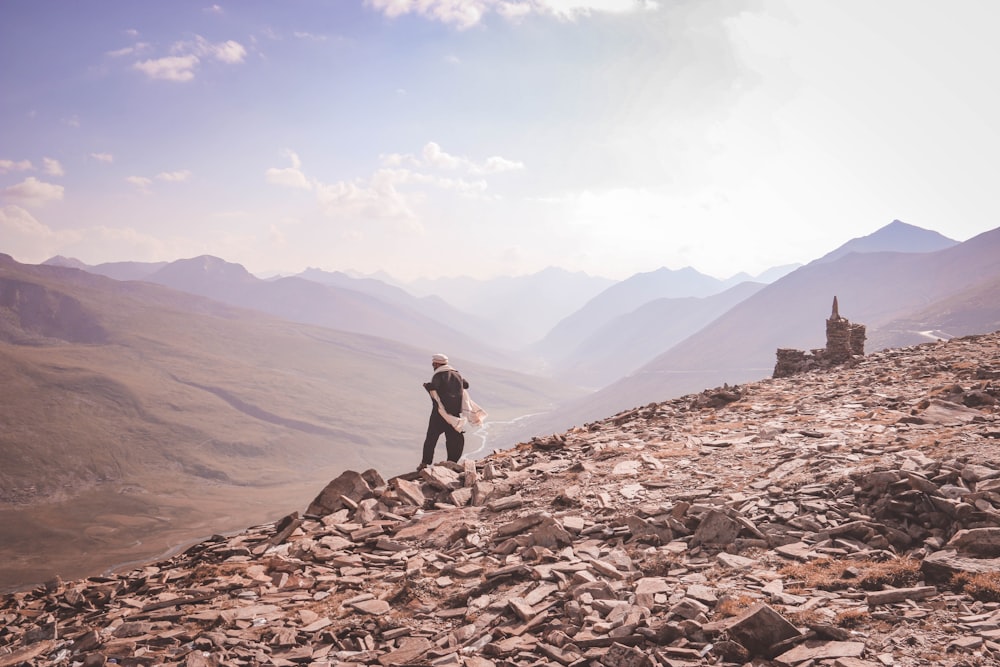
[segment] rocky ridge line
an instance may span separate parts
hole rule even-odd
[[[988,580],[970,588],[972,574],[1000,572],[1000,466],[994,453],[1000,436],[1000,332],[870,355],[851,367],[712,390],[633,410],[479,460],[432,467],[385,482],[376,471],[347,472],[322,491],[307,511],[230,537],[216,536],[169,559],[114,576],[59,583],[5,596],[0,603],[0,665],[236,665],[549,667],[679,667],[687,665],[984,666],[1000,662],[1000,598]]]

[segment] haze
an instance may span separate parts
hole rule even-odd
[[[995,33],[1000,7],[994,2],[703,2],[632,0],[357,0],[240,3],[8,0],[0,5],[0,127],[0,233],[4,251],[29,264],[60,254],[92,264],[121,260],[161,261],[212,253],[262,274],[315,268],[386,272],[404,279],[464,274],[476,277],[525,274],[553,266],[619,279],[659,267],[690,266],[720,278],[808,260],[898,218],[960,241],[996,226],[1000,100],[994,69],[1000,55]]]

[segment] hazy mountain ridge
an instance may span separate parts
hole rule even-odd
[[[664,267],[655,271],[636,274],[609,287],[589,300],[584,306],[558,322],[544,338],[531,348],[547,358],[566,357],[589,337],[615,318],[624,315],[653,300],[663,298],[704,297],[723,291],[723,281],[701,273],[690,267],[674,270]]]
[[[124,262],[102,266],[121,276],[127,270],[142,274],[144,279],[295,321],[383,337],[510,367],[550,374],[582,386],[603,387],[640,368],[723,313],[713,303],[735,304],[735,300],[709,301],[700,305],[693,301],[654,305],[658,299],[693,299],[723,292],[741,277],[741,273],[721,281],[688,267],[678,270],[663,268],[616,282],[553,268],[527,276],[484,281],[462,278],[416,281],[407,287],[385,275],[380,279],[309,269],[296,276],[261,281],[237,264],[206,256],[160,265]],[[955,242],[938,234],[896,220],[865,237],[853,239],[811,264],[831,263],[848,255],[886,250],[911,253],[952,246]],[[526,341],[527,329],[538,330],[572,307],[573,301],[593,292],[599,286],[605,288],[557,322],[538,342],[515,352],[516,343]],[[415,296],[411,293],[437,287],[454,302],[487,314],[484,318],[462,310],[438,295]],[[680,368],[693,384],[684,384],[686,391],[713,377],[702,369]],[[788,276],[795,264],[763,271],[763,277]],[[804,332],[795,332],[788,345],[810,347]],[[890,345],[915,342],[913,336],[885,339]],[[53,257],[52,263],[80,265],[78,261]],[[882,343],[882,333],[875,332],[873,340]],[[649,334],[654,328],[663,332],[659,337]],[[763,368],[754,361],[754,374]]]
[[[522,436],[532,431],[548,432],[588,421],[624,408],[727,383],[740,383],[769,376],[774,366],[777,347],[811,349],[825,346],[825,321],[830,315],[833,296],[840,298],[840,315],[868,327],[868,337],[881,347],[866,346],[866,351],[927,341],[920,331],[942,328],[934,321],[923,320],[918,314],[936,317],[953,309],[952,298],[976,303],[976,310],[965,307],[961,326],[955,326],[950,335],[966,335],[993,331],[1000,293],[989,289],[1000,275],[1000,227],[959,244],[931,253],[874,252],[868,253],[850,252],[833,261],[810,263],[765,287],[630,375],[568,405],[551,415],[524,420]],[[905,320],[910,331],[899,331],[898,323]],[[882,327],[893,329],[894,333],[882,332]],[[934,310],[923,310],[936,303]]]
[[[863,253],[887,252],[924,253],[939,251],[957,245],[958,242],[932,230],[928,230],[895,220],[871,234],[852,239],[829,253],[813,261],[826,262],[834,261],[852,252]]]
[[[764,284],[745,282],[717,294],[705,297],[660,298],[647,302],[630,312],[612,319],[572,350],[567,350],[565,355],[556,363],[553,373],[558,378],[585,386],[602,387],[632,372],[732,308],[736,304],[763,288]]]
[[[417,280],[406,285],[406,289],[417,295],[435,294],[462,311],[470,313],[490,323],[498,335],[511,342],[509,347],[521,348],[542,338],[558,321],[574,312],[594,296],[617,281],[551,267],[530,275],[480,280],[465,277]]]
[[[402,287],[380,278],[362,277],[353,277],[344,272],[330,272],[314,268],[310,268],[296,275],[297,277],[327,285],[349,289],[371,295],[387,303],[416,311],[458,332],[473,337],[487,345],[503,349],[509,348],[510,344],[495,338],[491,325],[478,317],[455,308],[440,297],[433,294],[420,297],[415,296]],[[448,344],[444,341],[442,347]]]
[[[62,266],[70,268],[75,268],[122,281],[133,280],[142,280],[151,274],[166,266],[169,262],[144,262],[128,261],[103,263],[91,266],[76,259],[56,256],[42,263],[44,265]]]
[[[207,297],[244,308],[250,308],[292,321],[385,338],[424,349],[428,353],[445,348],[453,355],[493,364],[512,364],[510,357],[488,344],[452,328],[401,300],[394,303],[365,292],[297,277],[288,277],[267,281],[256,278],[240,265],[208,256],[186,260],[178,260],[147,276],[146,280]]]

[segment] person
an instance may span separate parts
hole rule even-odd
[[[441,403],[441,408],[451,416],[458,418],[461,414],[464,390],[470,386],[459,372],[449,365],[448,357],[443,354],[433,354],[432,359],[433,373],[431,381],[423,384],[427,393],[436,392],[437,401],[432,394],[432,409],[425,438],[421,463],[418,470],[432,464],[435,450],[440,436],[444,433],[446,441],[447,461],[458,462],[464,452],[464,433],[451,425],[439,411],[438,399]]]

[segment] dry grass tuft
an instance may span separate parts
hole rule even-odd
[[[859,608],[857,609],[852,609],[841,612],[835,617],[834,622],[835,625],[842,628],[855,628],[867,626],[871,623],[871,618],[869,612],[865,609]]]
[[[1000,602],[1000,572],[993,571],[984,573],[962,573],[955,575],[952,579],[952,585],[975,600],[983,602]]]
[[[760,600],[747,595],[739,595],[732,597],[725,597],[720,600],[715,608],[716,613],[723,617],[735,617],[747,610]]]
[[[895,558],[884,562],[867,562],[863,572],[860,577],[861,587],[866,590],[878,590],[886,586],[899,587],[906,587],[918,584],[922,579],[921,566],[919,561],[908,558]]]
[[[830,591],[841,590],[851,587],[857,587],[867,590],[878,590],[887,585],[898,587],[913,586],[921,580],[920,562],[907,558],[898,558],[882,562],[863,560],[859,561],[837,560],[829,558],[822,558],[807,563],[791,565],[781,569],[780,573],[802,581],[804,587]]]

